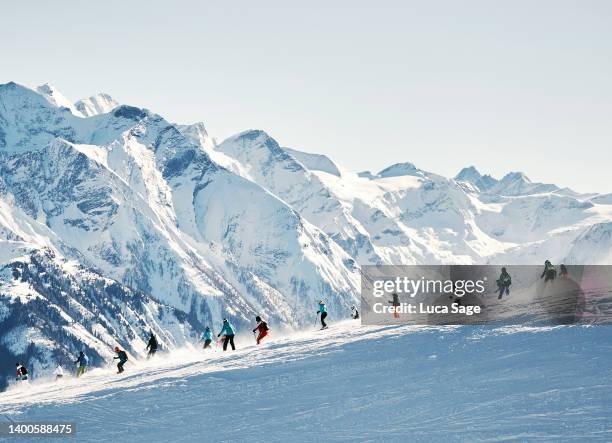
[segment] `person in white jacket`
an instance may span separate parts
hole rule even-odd
[[[64,374],[64,373],[63,369],[59,364],[53,373],[55,376],[55,380],[57,381],[63,378]]]

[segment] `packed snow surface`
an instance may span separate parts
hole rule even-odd
[[[61,420],[77,422],[78,441],[123,440],[128,434],[130,441],[549,441],[610,441],[612,437],[612,329],[608,327],[565,326],[537,328],[525,327],[361,327],[358,321],[335,323],[327,331],[307,330],[287,336],[273,330],[271,340],[257,348],[251,335],[239,336],[236,352],[187,348],[147,361],[127,362],[125,374],[117,376],[112,368],[92,370],[79,379],[69,378],[58,383],[48,379],[15,386],[0,395],[2,421]]]

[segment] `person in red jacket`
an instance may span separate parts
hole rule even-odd
[[[268,326],[266,322],[262,320],[260,316],[256,316],[257,326],[253,329],[253,333],[259,332],[258,333],[258,335],[256,339],[258,345],[259,345],[262,339],[267,336],[269,330]]]

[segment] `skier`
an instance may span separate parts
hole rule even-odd
[[[393,293],[392,295],[393,299],[388,301],[388,303],[392,305],[395,309],[393,313],[393,317],[397,319],[398,317],[399,319],[400,315],[398,311],[398,309],[400,305],[399,297],[397,293]]]
[[[511,277],[508,273],[505,267],[502,267],[500,276],[496,283],[497,283],[499,290],[499,294],[498,299],[502,299],[503,294],[509,295],[509,287],[511,284]]]
[[[227,319],[223,319],[223,325],[222,329],[218,335],[218,337],[224,336],[223,345],[223,351],[226,351],[228,343],[231,344],[232,350],[235,350],[234,337],[235,334],[234,329]]]
[[[77,378],[84,374],[86,370],[86,368],[88,364],[88,358],[84,353],[83,351],[80,351],[79,355],[77,359],[74,363],[79,365],[77,369],[76,376]]]
[[[256,328],[253,329],[253,333],[257,333],[255,332],[258,331],[258,335],[256,338],[257,345],[259,345],[262,339],[267,336],[269,329],[267,322],[263,321],[260,316],[256,316],[256,320],[257,324]]]
[[[540,278],[544,278],[545,276],[545,282],[546,282],[550,280],[554,280],[556,276],[556,270],[554,265],[548,260],[546,260],[545,263],[545,267],[543,273],[542,273]]]
[[[359,313],[355,306],[351,306],[351,317],[354,319],[359,319]]]
[[[153,356],[154,356],[158,348],[158,343],[156,338],[152,331],[150,331],[150,336],[146,349],[148,350],[147,359],[148,359]]]
[[[212,332],[208,326],[207,326],[204,331],[201,338],[204,342],[203,350],[204,349],[210,348],[210,347],[212,340]]]
[[[28,372],[26,368],[18,362],[16,364],[16,380],[19,381],[23,381],[28,380]]]
[[[64,374],[63,368],[62,368],[59,364],[53,373],[55,376],[55,380],[58,381],[63,378]]]
[[[116,346],[114,350],[117,355],[116,357],[113,357],[113,359],[118,359],[119,361],[117,365],[118,370],[118,374],[124,372],[124,367],[123,369],[124,364],[128,361],[128,358],[126,352],[122,350],[117,346]]]
[[[569,277],[568,271],[566,266],[565,264],[561,264],[560,267],[560,277],[567,278]]]
[[[327,323],[326,325],[325,318],[328,316],[325,304],[322,299],[319,302],[319,308],[317,312],[317,316],[318,315],[320,314],[320,318],[321,324],[322,325],[321,330],[326,329],[327,327]]]

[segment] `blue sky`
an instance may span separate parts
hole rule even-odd
[[[266,130],[284,146],[326,154],[348,169],[377,171],[395,162],[410,161],[422,168],[451,177],[462,167],[471,164],[498,177],[511,170],[521,170],[534,180],[552,182],[581,191],[612,192],[612,80],[612,1],[523,1],[490,1],[328,1],[290,2],[118,1],[4,2],[0,19],[0,82],[14,81],[31,86],[49,81],[74,100],[103,90],[122,102],[148,108],[177,123],[204,121],[210,133],[220,139],[252,127]]]

